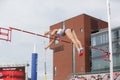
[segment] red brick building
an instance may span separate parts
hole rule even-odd
[[[52,45],[51,48],[51,50],[52,48],[54,53],[53,56],[53,80],[66,80],[69,75],[71,75],[73,73],[82,73],[89,72],[91,67],[90,60],[90,49],[89,49],[91,37],[91,33],[93,33],[99,31],[99,30],[107,27],[107,22],[101,20],[90,16],[85,14],[84,14],[77,16],[64,21],[64,24],[65,28],[73,28],[75,31],[79,40],[80,40],[84,48],[84,55],[80,57],[80,55],[79,57],[76,48],[75,50],[76,54],[73,54],[73,48],[72,44],[64,42],[61,42],[61,41]],[[51,30],[57,28],[62,28],[63,26],[63,22],[61,22],[56,24],[55,24],[51,26],[50,27]],[[72,42],[66,37],[67,36],[63,37],[60,39],[67,41]]]

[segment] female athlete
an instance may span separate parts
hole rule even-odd
[[[50,41],[50,42],[46,48],[45,46],[45,49],[49,48],[51,44],[53,44],[57,37],[58,38],[65,36],[65,35],[72,41],[76,48],[78,52],[78,55],[81,56],[83,55],[83,49],[81,43],[78,39],[76,35],[74,30],[70,28],[66,28],[64,29],[58,28],[60,29],[54,29],[47,32],[46,31],[44,35],[46,36],[49,35],[54,38]]]

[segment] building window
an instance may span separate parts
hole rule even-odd
[[[91,49],[91,60],[92,64],[91,62],[92,66],[91,71],[100,71],[109,70],[109,63],[108,62],[103,60],[102,57],[102,51],[94,49]],[[115,30],[113,30],[112,33],[112,37],[113,43],[112,41],[113,46],[112,44],[113,56],[113,65],[114,69],[120,69],[120,28],[119,30],[117,29]],[[91,36],[91,46],[96,47],[100,49],[104,49],[104,50],[109,52],[109,44],[108,31],[104,32],[100,32]]]
[[[92,18],[90,22],[91,24],[91,28],[93,31],[93,33],[98,31],[98,21],[93,19]]]
[[[96,37],[92,37],[91,41],[91,45],[94,46],[96,45]]]
[[[83,28],[80,28],[80,32],[83,32]]]
[[[96,41],[97,45],[98,45],[102,44],[102,37],[103,36],[100,35],[96,36],[97,40]]]
[[[120,30],[118,30],[118,36],[120,40]]]
[[[102,44],[108,43],[108,33],[101,33],[101,36]]]
[[[54,76],[56,76],[56,72],[57,70],[56,66],[54,66]]]
[[[112,32],[112,38],[114,42],[116,40],[119,39],[119,31],[117,30]]]

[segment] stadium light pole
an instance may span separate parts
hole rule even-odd
[[[110,6],[110,0],[107,0],[107,10],[108,24],[108,29],[109,41],[109,45],[110,59],[110,80],[113,80],[113,57],[112,54],[113,56],[112,49],[112,35],[111,31],[112,33],[111,28],[111,20],[110,22],[111,17]]]

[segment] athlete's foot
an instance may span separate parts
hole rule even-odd
[[[79,56],[83,56],[83,48],[81,48],[81,49],[78,53]]]

